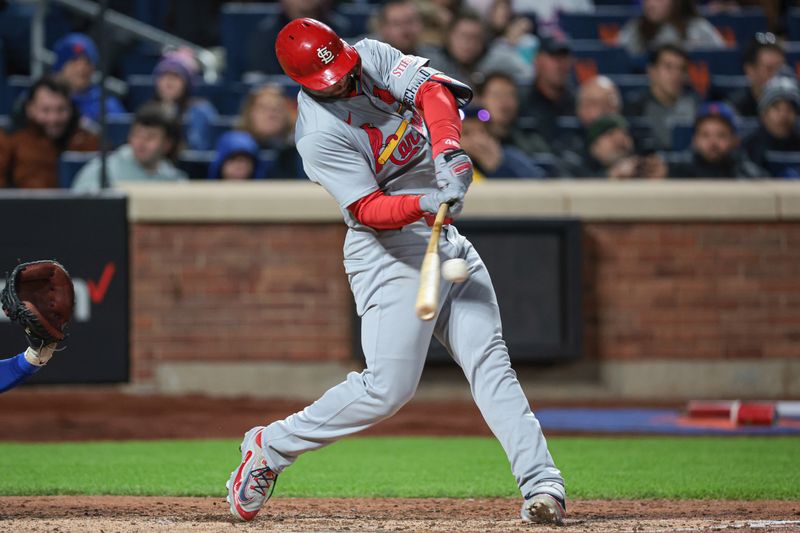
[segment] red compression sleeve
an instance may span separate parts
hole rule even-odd
[[[421,87],[416,95],[415,102],[417,108],[422,114],[429,131],[432,147],[434,158],[447,149],[459,149],[461,136],[461,122],[454,96],[446,86],[438,82],[426,81]]]
[[[376,191],[361,198],[348,206],[348,209],[359,222],[375,229],[382,230],[399,229],[420,219],[424,214],[419,205],[420,195],[405,195],[387,196],[381,191]]]

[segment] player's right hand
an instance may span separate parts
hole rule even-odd
[[[432,214],[436,214],[441,203],[447,203],[450,205],[449,214],[453,216],[458,215],[463,207],[464,191],[459,187],[450,185],[443,190],[433,192],[422,196],[419,201],[420,208],[427,213]]]
[[[465,192],[471,183],[473,176],[473,165],[471,160],[464,150],[459,149],[444,152],[440,154],[434,159],[434,163],[437,186],[443,190],[449,186],[458,186]]]

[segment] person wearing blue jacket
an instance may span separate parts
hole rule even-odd
[[[222,135],[217,142],[216,151],[216,156],[209,168],[209,179],[222,180],[235,180],[264,179],[266,172],[266,166],[259,156],[259,147],[256,141],[249,133],[242,131],[229,131]]]
[[[10,390],[18,385],[40,370],[49,360],[52,356],[56,347],[56,343],[44,346],[39,351],[30,346],[26,351],[11,358],[0,360],[0,393]]]
[[[52,67],[52,72],[66,81],[70,87],[72,100],[78,108],[82,117],[96,123],[100,123],[101,89],[92,79],[99,60],[98,48],[89,36],[81,33],[70,33],[57,41],[54,46],[54,51],[56,59]],[[126,111],[119,99],[113,96],[106,96],[106,115],[124,114]]]
[[[213,146],[212,126],[218,117],[218,112],[209,100],[192,95],[199,68],[195,59],[190,51],[179,50],[165,54],[156,66],[153,73],[155,89],[154,99],[167,106],[176,117],[182,119],[185,147],[192,150],[211,150]]]

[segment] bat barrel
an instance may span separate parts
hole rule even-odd
[[[420,281],[416,304],[416,315],[423,320],[430,320],[435,316],[438,305],[440,278],[440,260],[438,250],[441,228],[446,216],[449,206],[444,203],[440,205],[432,230],[430,238],[420,271]]]

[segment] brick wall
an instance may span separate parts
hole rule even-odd
[[[604,359],[661,358],[759,358],[800,357],[800,224],[782,223],[671,223],[606,224],[592,223],[584,228],[584,282],[586,341],[588,355]]]
[[[237,361],[260,359],[287,360],[346,360],[350,359],[352,301],[340,258],[345,229],[341,223],[323,224],[133,224],[131,228],[132,378],[139,383],[151,381],[155,363],[168,360]],[[800,358],[800,223],[720,223],[591,223],[584,225],[585,343],[587,356],[602,359],[668,358]]]
[[[131,229],[131,377],[138,382],[152,380],[155,363],[166,360],[239,361],[258,359],[307,360],[339,360],[351,357],[351,299],[342,264],[342,247],[345,229],[342,224],[132,224]]]

